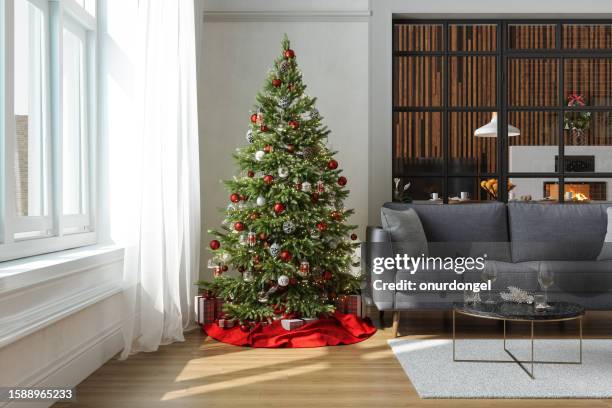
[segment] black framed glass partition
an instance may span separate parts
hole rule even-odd
[[[427,21],[395,20],[393,26],[393,182],[394,200],[423,200],[437,197],[444,202],[480,201],[518,199],[528,201],[611,201],[612,174],[612,21]]]

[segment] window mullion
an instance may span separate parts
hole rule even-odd
[[[3,71],[3,114],[2,123],[3,129],[2,142],[3,166],[2,173],[3,183],[1,192],[2,198],[0,208],[2,212],[0,219],[2,224],[1,239],[4,244],[11,244],[14,240],[14,227],[16,219],[16,214],[14,182],[15,178],[14,157],[15,134],[14,95],[14,64],[7,63],[14,60],[14,0],[3,0],[3,44],[4,53],[2,61]]]
[[[55,236],[63,236],[63,208],[62,145],[62,99],[62,24],[63,18],[61,4],[58,2],[49,2],[49,28],[50,50],[50,95],[51,105],[50,116],[52,148],[52,161],[52,179],[53,205],[52,205],[55,230]]]

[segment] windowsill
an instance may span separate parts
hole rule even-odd
[[[114,262],[123,258],[123,248],[115,245],[93,245],[73,249],[49,253],[0,263],[0,295],[24,287],[42,283],[78,272],[84,268],[90,268]]]

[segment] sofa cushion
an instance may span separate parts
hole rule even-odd
[[[607,231],[602,248],[599,255],[597,259],[601,261],[602,260],[612,260],[612,207],[607,207]]]
[[[593,204],[549,204],[509,203],[508,208],[512,254],[512,262],[551,260],[595,260],[600,251],[605,233],[605,222],[601,206]]]
[[[397,210],[414,209],[418,215],[429,243],[429,253],[433,256],[482,256],[487,253],[489,259],[494,259],[502,261],[510,261],[509,238],[507,223],[507,212],[505,204],[497,202],[478,204],[455,204],[449,205],[425,204],[387,203],[383,207]],[[440,243],[449,243],[446,245],[432,245],[433,242]]]
[[[383,228],[390,234],[393,247],[394,254],[406,254],[413,257],[418,257],[422,255],[428,256],[427,240],[419,217],[415,211],[410,208],[403,210],[395,210],[383,207],[381,210],[381,220]]]

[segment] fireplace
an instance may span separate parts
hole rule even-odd
[[[607,201],[607,183],[600,181],[567,181],[564,185],[565,192],[572,192],[576,201]],[[559,187],[558,182],[544,182],[544,197],[548,197],[554,200],[557,200],[559,195]]]

